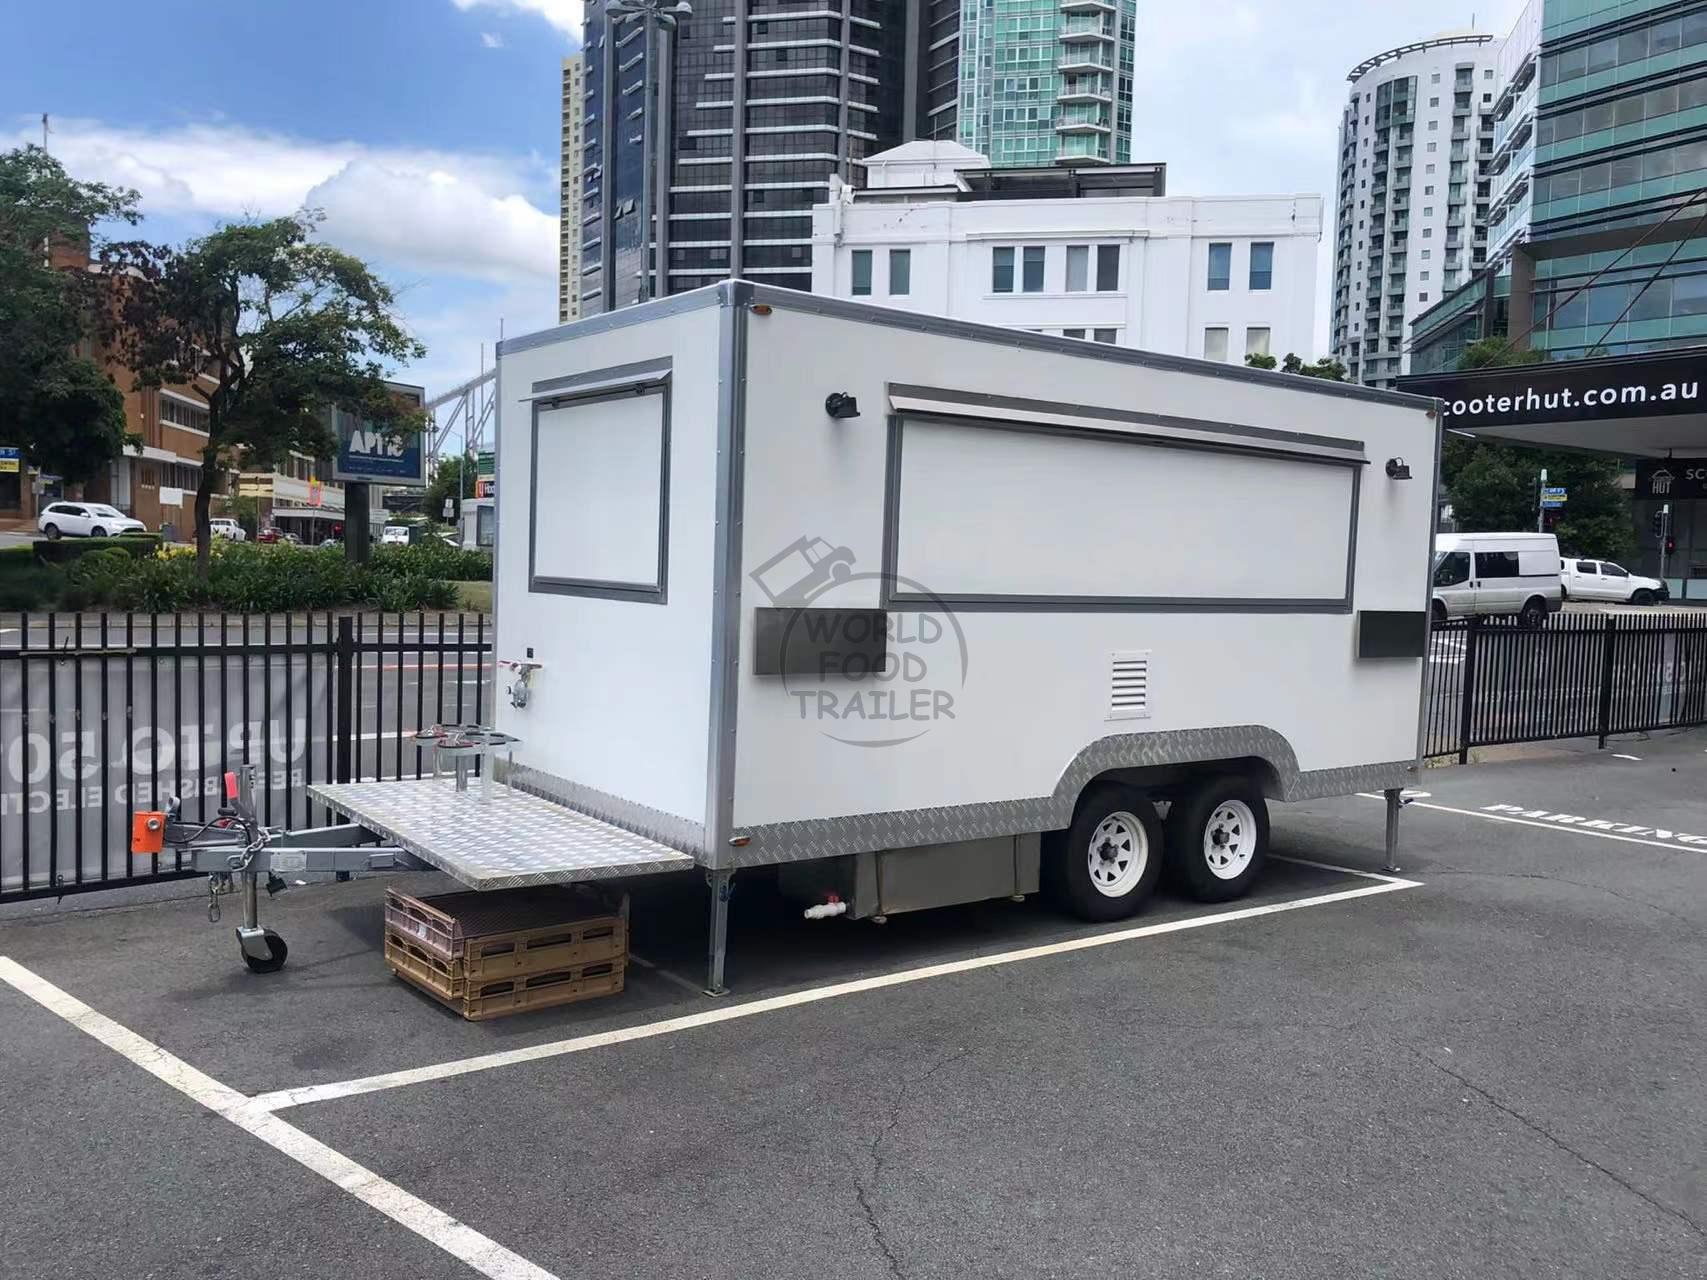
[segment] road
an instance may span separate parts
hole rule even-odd
[[[260,978],[237,966],[229,924],[207,925],[193,900],[108,908],[70,900],[0,912],[0,1073],[9,1158],[0,1162],[7,1267],[19,1276],[357,1275],[374,1280],[605,1276],[846,1280],[1076,1280],[1080,1277],[1698,1279],[1707,1263],[1707,849],[1707,734],[1550,759],[1431,771],[1402,824],[1406,887],[1277,860],[1250,900],[1212,908],[1161,895],[1130,923],[1089,928],[1033,899],[897,916],[887,924],[801,921],[755,872],[736,880],[727,1000],[698,995],[706,890],[695,874],[633,884],[633,963],[622,995],[484,1023],[466,1023],[389,976],[379,956],[384,888],[438,892],[433,877],[294,888],[263,908],[292,946],[285,970]],[[1381,804],[1350,797],[1273,809],[1277,853],[1368,873],[1379,864]]]

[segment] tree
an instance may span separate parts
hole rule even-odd
[[[1495,334],[1478,340],[1467,345],[1461,354],[1456,367],[1461,371],[1495,367],[1521,366],[1546,362],[1546,352],[1514,349],[1508,347],[1508,338],[1504,335]]]
[[[1513,531],[1534,527],[1536,516],[1535,472],[1524,474],[1515,466],[1509,451],[1496,447],[1480,447],[1457,472],[1448,489],[1455,519],[1460,529],[1467,531]]]
[[[325,459],[335,448],[328,409],[341,409],[389,434],[420,428],[426,415],[391,395],[384,381],[384,364],[422,356],[425,348],[405,331],[395,313],[395,295],[361,260],[313,238],[317,215],[304,215],[226,226],[180,247],[122,246],[103,261],[121,294],[119,334],[140,386],[193,385],[205,395],[210,419],[195,502],[198,572],[206,577],[210,551],[209,511],[216,480],[228,458],[252,467],[271,465],[294,451]]]
[[[127,433],[122,393],[94,360],[77,352],[80,343],[105,337],[110,314],[98,275],[53,264],[53,257],[66,252],[76,266],[100,222],[137,222],[136,192],[70,179],[58,162],[39,147],[28,146],[0,154],[0,353],[0,442],[24,448],[34,465],[74,483],[92,478],[136,438]]]
[[[454,523],[460,516],[462,500],[475,496],[476,486],[477,462],[474,454],[469,452],[459,457],[440,457],[423,497],[422,510],[431,520],[443,521],[446,500],[452,501],[452,514],[449,520]]]
[[[1346,381],[1347,370],[1344,364],[1330,357],[1322,357],[1311,363],[1307,364],[1295,353],[1289,353],[1279,363],[1272,354],[1246,354],[1245,363],[1248,367],[1272,371],[1278,367],[1280,372],[1338,382]]]

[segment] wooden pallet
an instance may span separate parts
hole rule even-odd
[[[622,992],[627,960],[623,957],[506,977],[471,978],[451,972],[452,965],[409,939],[387,931],[384,959],[396,975],[460,1013],[466,1020],[484,1020],[514,1013],[566,1004]]]
[[[627,958],[627,901],[617,908],[596,892],[585,890],[529,889],[487,893],[467,892],[420,898],[390,889],[385,904],[386,935],[409,940],[423,954],[443,962],[451,976],[484,979],[556,971],[586,963]]]

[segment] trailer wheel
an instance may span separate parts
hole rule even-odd
[[[1162,864],[1163,827],[1146,795],[1129,787],[1111,783],[1092,786],[1081,797],[1072,825],[1064,832],[1049,833],[1047,867],[1053,896],[1082,919],[1101,922],[1124,918],[1135,913],[1153,892]]]
[[[243,957],[247,966],[253,973],[269,973],[279,971],[284,965],[288,955],[288,948],[283,938],[268,928],[263,934],[269,950],[269,955],[265,960],[243,952]]]
[[[1167,837],[1171,873],[1183,889],[1198,900],[1208,902],[1227,901],[1244,895],[1261,873],[1266,858],[1269,836],[1268,808],[1259,788],[1244,778],[1230,777],[1209,780],[1179,799],[1170,810]]]

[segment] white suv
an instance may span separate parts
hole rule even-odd
[[[146,532],[144,523],[128,516],[109,505],[100,503],[62,501],[49,504],[38,517],[38,528],[50,541],[65,536],[84,536],[105,537],[123,533]]]
[[[209,523],[211,537],[223,538],[238,542],[246,541],[247,533],[236,520],[228,517],[211,517]]]

